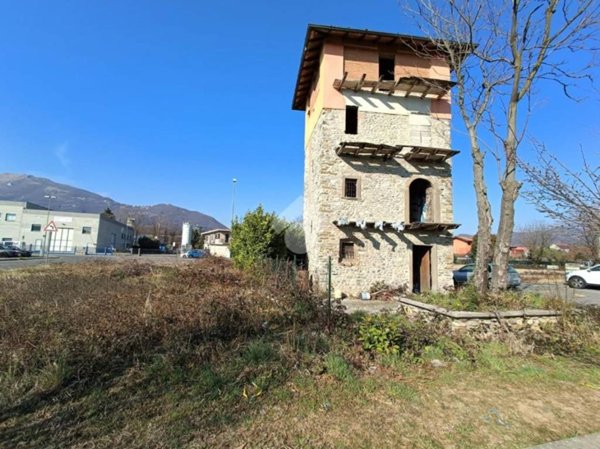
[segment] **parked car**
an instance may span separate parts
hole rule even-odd
[[[0,245],[0,257],[17,257],[20,255],[19,252],[6,245]]]
[[[600,286],[600,264],[588,268],[569,272],[566,273],[566,282],[570,287],[579,289],[587,287],[589,285],[593,285]]]
[[[15,252],[16,253],[18,257],[31,257],[32,254],[31,251],[19,248],[19,247],[10,245],[12,246],[8,246],[8,249]]]
[[[198,249],[192,249],[183,253],[181,257],[186,258],[202,258],[206,256],[206,252],[202,250]]]
[[[0,258],[5,258],[12,257],[12,252],[10,251],[6,248],[0,245]]]
[[[463,285],[467,283],[471,280],[475,267],[475,263],[471,264],[468,264],[464,266],[457,270],[453,271],[453,275],[454,285],[457,286]],[[519,274],[513,267],[509,265],[508,268],[508,288],[516,288],[520,287],[521,283],[521,279]],[[488,281],[491,280],[492,274],[492,265],[488,263]]]

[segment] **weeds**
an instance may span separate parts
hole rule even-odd
[[[416,299],[423,302],[440,306],[449,310],[470,311],[511,310],[536,309],[542,309],[559,310],[565,307],[564,301],[548,297],[542,294],[529,292],[525,293],[515,290],[510,290],[497,293],[490,292],[485,298],[481,298],[474,285],[469,283],[457,289],[445,293],[433,292],[422,293],[416,296]]]
[[[444,323],[438,322],[429,323],[421,320],[410,320],[400,315],[382,314],[364,317],[358,328],[358,339],[362,344],[363,349],[381,354],[394,355],[401,354],[409,358],[419,358],[440,341],[441,336],[448,332]]]
[[[341,356],[337,354],[331,353],[325,357],[324,363],[326,370],[326,372],[330,374],[338,380],[343,381],[349,380],[354,377],[350,366],[346,360]]]
[[[413,412],[424,413],[438,401],[428,389],[460,385],[468,377],[481,384],[487,398],[491,383],[506,379],[527,383],[528,389],[554,382],[579,390],[598,388],[598,316],[569,313],[555,326],[525,335],[536,354],[518,357],[505,342],[482,343],[452,334],[443,322],[412,321],[402,315],[347,316],[334,313],[332,331],[326,331],[324,310],[303,283],[291,278],[284,267],[263,267],[250,274],[235,270],[228,261],[211,259],[175,267],[95,263],[28,270],[0,274],[0,447],[240,447],[240,432],[269,446],[284,446],[295,441],[310,441],[305,447],[358,447],[371,434],[373,447],[403,447],[381,440],[386,426],[401,426],[396,434],[408,433],[422,447],[434,447],[413,432]],[[357,427],[357,433],[328,433],[336,424],[333,417]],[[465,411],[451,408],[460,403],[446,392],[446,404],[459,415]],[[432,411],[431,419],[449,414],[446,409]],[[429,360],[446,361],[437,372]],[[403,420],[384,421],[397,413],[405,413]],[[312,427],[296,430],[305,419]]]

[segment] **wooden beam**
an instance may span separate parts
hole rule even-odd
[[[362,87],[366,77],[366,73],[363,73],[360,80],[357,83],[354,89],[355,92],[358,92]]]
[[[425,98],[429,93],[431,91],[432,87],[430,84],[429,87],[428,85],[423,93],[422,92],[421,98]]]
[[[376,83],[371,90],[371,93],[375,93],[379,88],[380,85],[383,78],[383,75],[381,75]]]
[[[414,79],[411,83],[410,88],[406,91],[405,96],[406,97],[408,97],[412,92],[417,83],[416,83]]]
[[[402,78],[399,78],[398,80],[392,87],[388,93],[388,96],[390,96],[394,94],[396,89],[400,84],[402,82]]]
[[[345,81],[346,81],[348,74],[348,72],[344,72],[344,74],[339,86],[338,89],[339,90],[341,91],[343,89]]]

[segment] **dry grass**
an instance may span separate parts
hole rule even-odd
[[[333,332],[325,332],[325,314],[303,285],[298,285],[285,270],[257,270],[249,275],[235,270],[226,261],[210,259],[198,263],[167,267],[135,263],[95,263],[0,273],[0,447],[47,448],[237,448],[289,447],[296,448],[512,448],[599,430],[600,396],[599,358],[588,350],[580,353],[578,335],[596,343],[598,335],[585,320],[571,321],[535,341],[539,355],[515,356],[501,343],[480,344],[449,342],[441,336],[437,343],[419,349],[418,357],[372,355],[362,350],[356,341],[356,318],[336,316]],[[429,363],[434,358],[446,361],[446,366],[435,370]]]
[[[466,311],[503,311],[512,310],[535,309],[561,310],[567,306],[564,301],[560,300],[560,294],[550,295],[534,292],[525,292],[518,290],[509,290],[496,293],[490,291],[483,299],[472,284],[468,284],[446,293],[430,292],[414,295],[415,299],[426,303],[433,304],[443,307],[449,310]]]

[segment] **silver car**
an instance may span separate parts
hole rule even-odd
[[[463,285],[467,283],[471,280],[475,267],[475,263],[471,264],[468,264],[464,266],[457,270],[453,271],[453,278],[455,286]],[[518,273],[512,266],[508,266],[508,288],[516,288],[520,287],[521,283],[521,279]],[[492,274],[492,265],[488,263],[488,280],[491,280]]]

